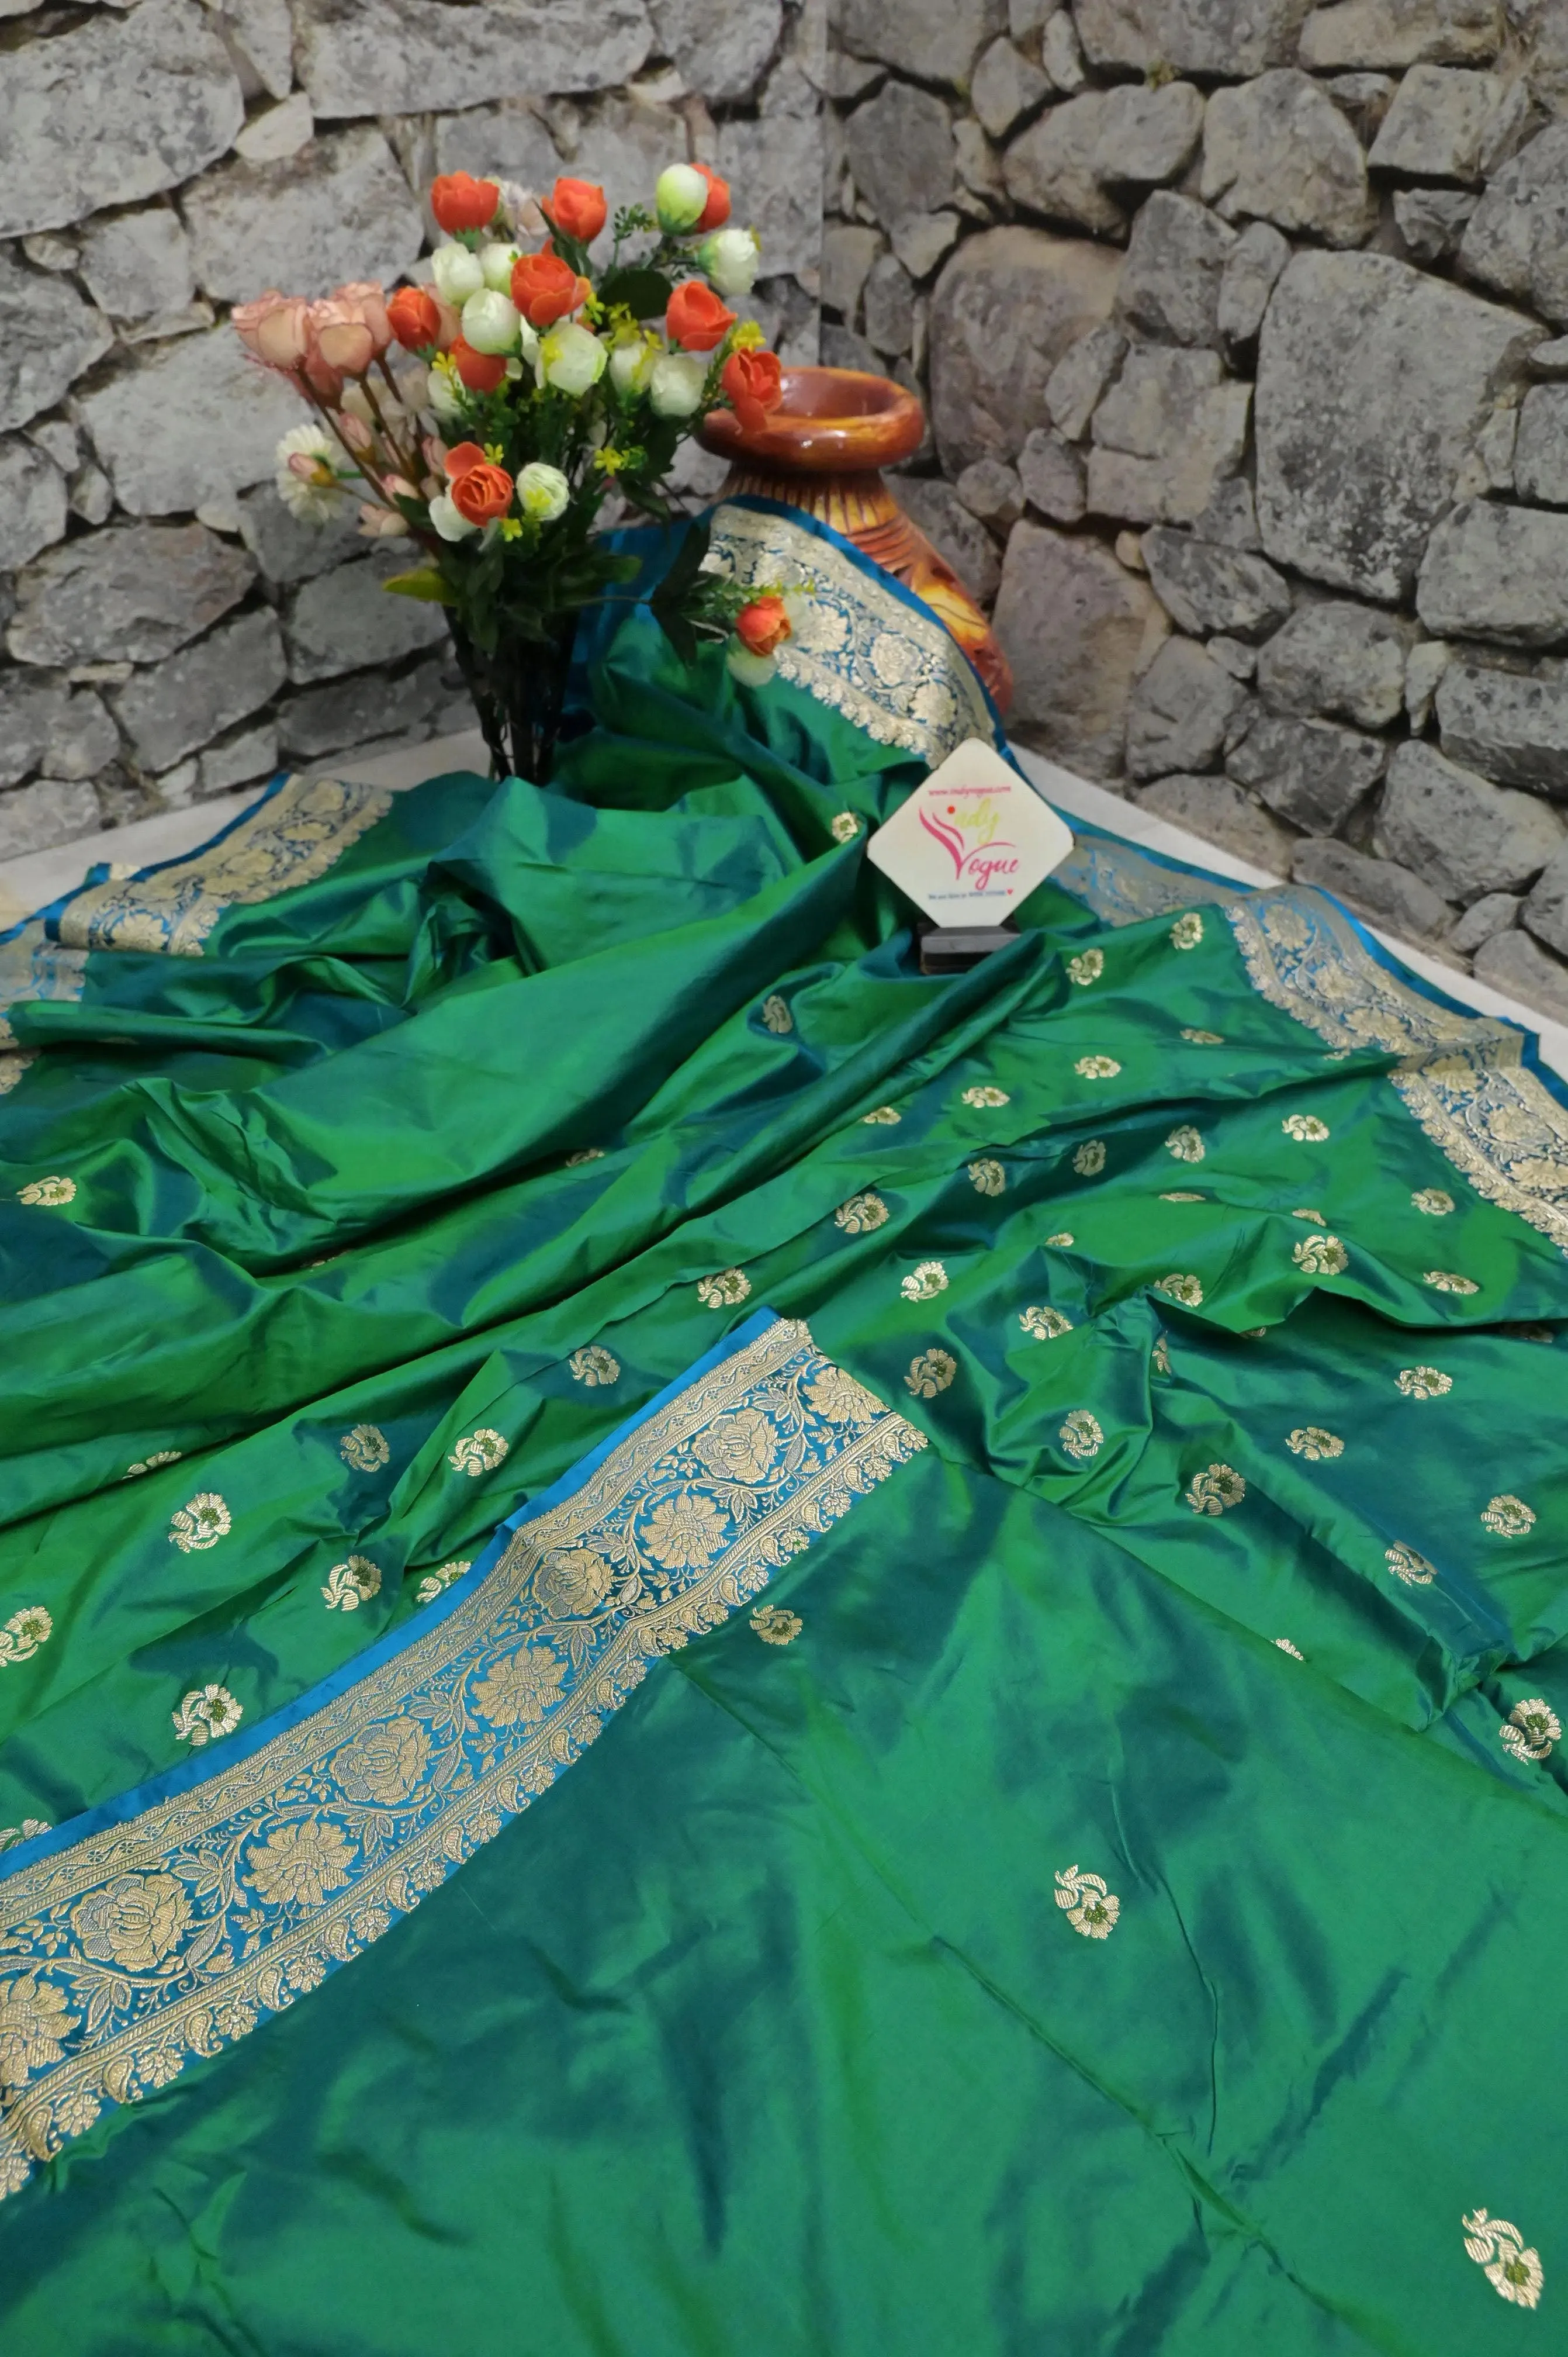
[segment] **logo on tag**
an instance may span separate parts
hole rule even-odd
[[[1002,926],[1072,848],[1072,834],[1053,809],[988,745],[974,737],[960,746],[910,796],[867,844],[869,858],[939,925]]]

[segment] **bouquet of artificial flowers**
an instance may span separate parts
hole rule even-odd
[[[654,211],[629,206],[616,215],[608,260],[596,266],[589,251],[608,219],[602,188],[564,177],[546,199],[460,172],[435,181],[431,207],[448,241],[434,253],[431,282],[386,296],[381,285],[357,282],[316,303],[271,291],[233,311],[234,328],[256,360],[289,378],[317,414],[278,445],[278,489],[295,514],[324,522],[357,496],[367,536],[411,536],[425,559],[386,587],[446,607],[455,644],[496,763],[530,778],[547,775],[577,616],[637,576],[637,559],[614,554],[595,531],[607,497],[660,522],[670,518],[667,478],[679,446],[708,409],[729,405],[753,429],[780,404],[781,370],[756,322],[739,319],[725,300],[749,292],[760,258],[755,234],[730,223],[730,190],[705,165],[674,165],[658,178]],[[706,533],[693,527],[652,603],[674,646],[689,659],[701,639],[731,639],[731,664],[741,676],[762,676],[792,623],[780,596],[744,589],[705,567]]]

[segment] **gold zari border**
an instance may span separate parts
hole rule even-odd
[[[918,1448],[925,1437],[818,1352],[804,1324],[778,1319],[628,1434],[564,1501],[520,1526],[489,1574],[395,1654],[224,1770],[0,1878],[0,2197],[15,2190],[112,2103],[131,2103],[245,2035],[381,1936],[551,1784],[596,1737],[658,1656],[719,1623]]]

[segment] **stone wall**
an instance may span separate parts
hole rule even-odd
[[[895,371],[927,395],[935,436],[900,489],[912,512],[989,607],[1016,673],[1015,731],[1058,759],[1268,868],[1329,887],[1374,919],[1560,1019],[1568,1018],[1568,8],[1545,0],[841,0],[831,61],[823,356]]]
[[[612,206],[648,197],[664,163],[695,154],[733,178],[738,213],[762,232],[765,272],[751,306],[789,358],[816,358],[825,23],[822,0],[113,0],[112,6],[0,0],[0,858],[50,845],[266,776],[280,764],[338,762],[472,722],[446,659],[440,615],[380,590],[381,576],[407,563],[395,543],[371,554],[351,523],[322,533],[294,523],[271,486],[274,441],[306,414],[287,385],[249,363],[225,322],[229,307],[273,285],[314,296],[346,279],[408,274],[437,235],[421,200],[435,172],[467,167],[546,188],[562,169],[605,183]]]

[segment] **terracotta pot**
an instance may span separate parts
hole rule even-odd
[[[917,396],[890,380],[858,371],[821,366],[784,369],[782,404],[757,432],[746,433],[730,410],[710,413],[698,431],[704,447],[733,461],[723,493],[764,496],[801,509],[830,525],[909,587],[942,621],[978,670],[1000,708],[1005,711],[1013,691],[1010,670],[987,620],[955,574],[897,504],[880,470],[912,456],[924,436],[924,415]]]

